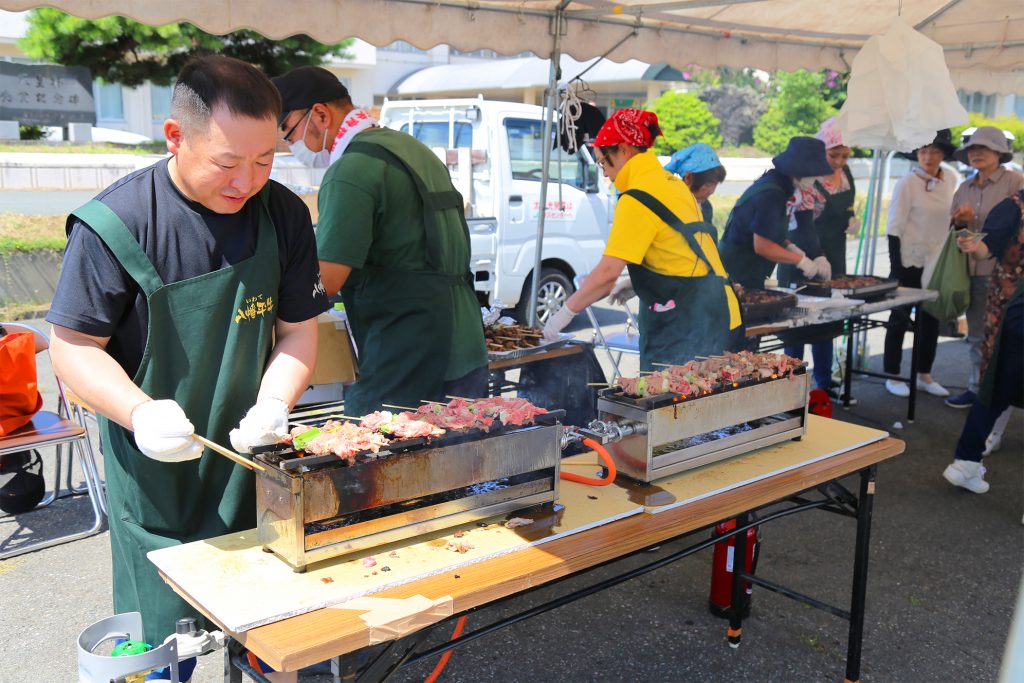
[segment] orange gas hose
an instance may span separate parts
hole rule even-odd
[[[425,683],[435,683],[444,669],[454,650],[447,650],[441,657],[434,669],[425,681]],[[458,620],[452,635],[451,640],[457,639],[462,633],[466,620],[466,616],[462,616]]]
[[[589,438],[583,438],[582,443],[595,451],[603,462],[608,471],[608,476],[604,478],[591,478],[564,471],[560,472],[560,478],[567,480],[594,486],[606,486],[612,484],[615,480],[617,472],[614,462],[604,447],[595,441]]]

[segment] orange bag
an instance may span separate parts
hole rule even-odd
[[[28,423],[41,408],[43,401],[38,391],[35,355],[35,338],[32,332],[14,332],[0,338],[0,436],[7,435]]]

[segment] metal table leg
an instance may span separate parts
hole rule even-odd
[[[913,423],[915,418],[917,391],[918,345],[918,340],[919,322],[922,312],[919,305],[915,307],[913,322],[911,326],[911,332],[913,336],[909,382],[908,413],[907,418],[909,423]]]
[[[742,618],[745,595],[745,582],[747,543],[747,533],[744,531],[735,536],[735,542],[733,558],[733,580],[729,624],[727,633],[729,646],[734,649],[739,647],[742,634]],[[750,521],[750,513],[743,513],[737,517],[737,528],[744,528]]]
[[[848,408],[850,399],[852,387],[852,380],[854,361],[854,342],[855,334],[853,321],[851,320],[848,325],[846,363],[846,367],[843,380],[843,406]]]
[[[860,483],[857,514],[857,529],[855,545],[855,552],[846,671],[845,680],[849,683],[855,683],[860,680],[861,661],[867,580],[870,533],[877,466],[873,465],[860,472]]]

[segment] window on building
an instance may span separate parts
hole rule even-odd
[[[152,117],[153,122],[162,122],[170,116],[171,101],[173,86],[159,86],[150,84],[150,94]]]
[[[93,84],[93,93],[98,121],[124,121],[124,109],[122,85],[113,83],[106,83],[96,80]]]
[[[543,151],[542,121],[507,119],[505,123],[509,146],[512,175],[514,179],[542,181]],[[580,188],[584,187],[587,169],[587,163],[579,152],[575,155],[568,155],[563,152],[560,161],[557,149],[553,149],[550,159],[549,174],[550,179],[567,183]]]
[[[418,48],[405,41],[399,40],[381,48],[382,51],[390,52],[414,54],[426,54],[426,51]]]
[[[977,92],[967,92],[960,90],[958,94],[961,103],[968,112],[977,113],[987,117],[994,116],[996,100],[995,96],[988,94]]]
[[[413,122],[413,128],[410,132],[408,122],[399,127],[401,131],[412,134],[415,138],[431,148],[437,147],[448,148],[449,136],[449,122],[417,122]],[[453,136],[456,148],[470,148],[472,144],[472,123],[455,121],[454,125]]]

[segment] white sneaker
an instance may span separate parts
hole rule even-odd
[[[936,381],[932,381],[931,383],[927,383],[918,378],[916,382],[917,389],[922,390],[931,395],[939,397],[947,397],[951,394],[949,391]]]
[[[893,380],[885,380],[885,387],[888,392],[893,395],[901,398],[905,398],[909,397],[910,392],[907,384],[901,381]]]
[[[982,454],[983,456],[989,456],[1000,448],[1001,445],[1002,435],[994,432],[986,438],[985,444],[985,448]]]
[[[988,483],[984,480],[985,468],[978,462],[955,459],[943,472],[943,477],[950,483],[979,494],[987,492],[990,488]]]

